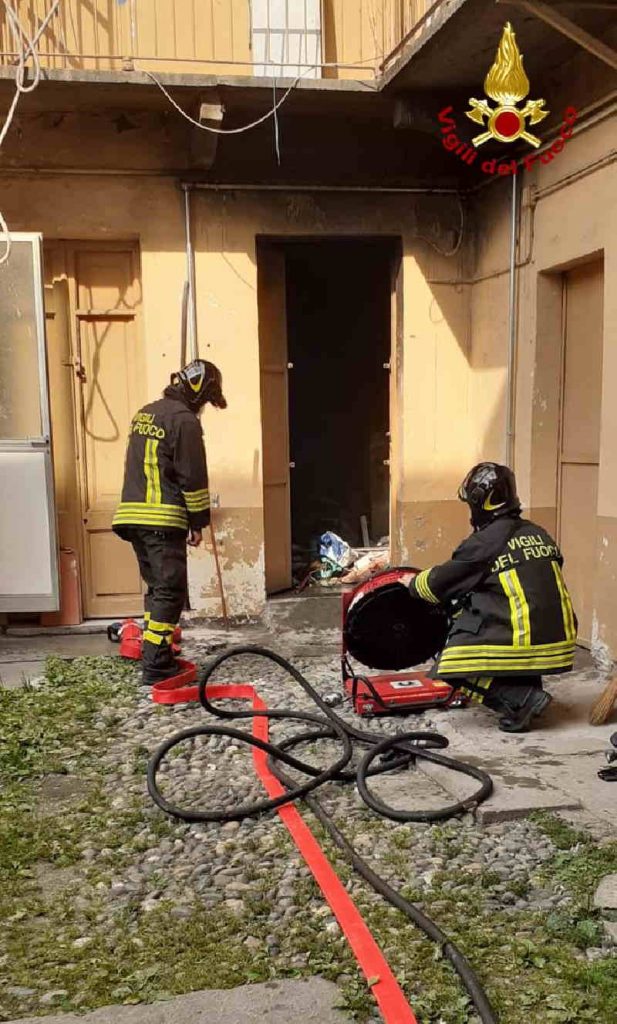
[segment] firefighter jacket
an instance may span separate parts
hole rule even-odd
[[[457,602],[446,646],[439,656],[435,676],[446,679],[473,676],[525,675],[562,673],[572,669],[577,631],[577,622],[562,572],[563,559],[558,547],[545,530],[517,516],[507,516],[495,520],[463,541],[448,561],[414,577],[410,585],[412,595],[434,604]]]
[[[207,470],[202,428],[196,415],[191,411],[175,388],[168,386],[162,399],[147,405],[134,416],[130,429],[121,502],[113,520],[113,530],[122,537],[126,528],[135,526],[161,530],[176,529],[184,531],[201,529],[210,524],[210,505]]]

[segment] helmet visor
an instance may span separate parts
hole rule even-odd
[[[458,491],[458,499],[464,502],[469,502],[469,483],[471,478],[473,474],[473,469],[467,475],[463,481],[460,485]]]

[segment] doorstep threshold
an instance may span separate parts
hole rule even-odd
[[[97,635],[106,634],[108,626],[114,621],[118,621],[118,617],[114,618],[86,620],[78,625],[52,626],[42,626],[34,624],[12,625],[8,626],[2,635],[8,637],[66,636],[77,635]]]

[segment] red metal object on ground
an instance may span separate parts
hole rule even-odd
[[[114,622],[107,629],[108,638],[112,642],[120,643],[120,656],[132,660],[142,660],[143,628],[133,619],[128,619],[121,622]],[[172,653],[176,656],[181,653],[182,630],[178,625],[175,630],[172,637]]]
[[[365,716],[384,714],[449,705],[453,695],[452,687],[443,681],[430,679],[422,672],[384,674],[368,676],[346,676],[345,671],[343,676],[345,691],[352,700],[356,713]]]
[[[389,965],[364,920],[313,834],[293,803],[276,809],[309,868],[343,931],[379,1007],[386,1024],[419,1024]],[[182,703],[199,699],[199,687],[187,685],[191,669],[195,680],[197,667],[185,661],[186,672],[156,685],[152,689],[152,700],[158,703]],[[267,706],[252,685],[246,684],[214,684],[208,686],[207,692],[210,699],[240,699],[251,700],[254,711],[267,711]],[[253,747],[253,764],[269,796],[274,799],[286,791],[268,767],[266,752]],[[267,743],[269,738],[268,717],[253,718],[253,735]]]
[[[119,631],[120,641],[120,656],[132,660],[140,660],[142,656],[142,630],[138,623],[133,620],[126,620],[122,625]]]

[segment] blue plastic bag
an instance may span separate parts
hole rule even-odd
[[[349,545],[334,533],[330,532],[325,532],[320,539],[320,544],[319,553],[322,560],[332,563],[342,569],[347,568],[353,561],[353,554]]]

